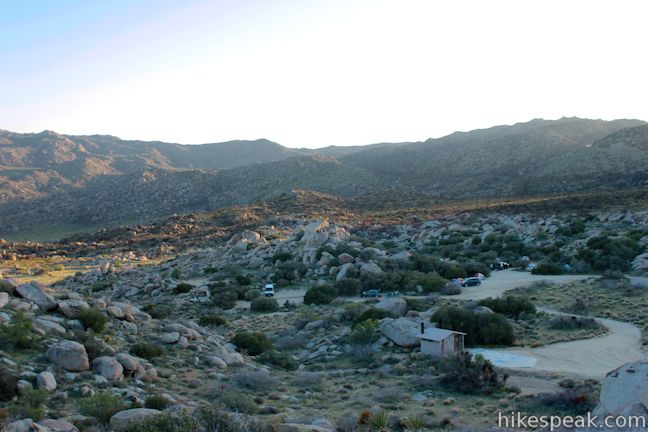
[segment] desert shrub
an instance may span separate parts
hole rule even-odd
[[[393,318],[394,315],[384,310],[375,308],[369,308],[356,317],[353,321],[353,327],[367,320],[374,320],[378,321],[384,318]]]
[[[17,387],[18,377],[12,372],[4,366],[0,366],[0,401],[9,401],[13,399],[17,394]]]
[[[6,280],[0,280],[0,292],[5,292],[9,294],[10,295],[14,295],[15,293],[15,285],[12,283]]]
[[[531,315],[537,313],[534,305],[531,301],[524,297],[516,296],[506,296],[499,298],[488,298],[481,300],[478,304],[489,308],[495,312],[514,319],[519,319],[521,315]]]
[[[273,282],[283,286],[292,284],[305,275],[308,269],[302,262],[291,262],[278,262],[274,273],[271,278]]]
[[[171,273],[171,277],[175,279],[180,279],[182,274],[180,269],[176,267],[176,268],[173,269]]]
[[[506,376],[502,377],[496,371],[492,363],[479,354],[475,355],[468,353],[462,353],[450,357],[441,362],[440,369],[444,374],[441,382],[446,387],[454,391],[470,394],[482,393],[489,394],[505,389],[505,384]]]
[[[363,313],[367,308],[366,304],[361,303],[357,303],[349,303],[345,304],[339,316],[341,320],[346,321],[353,321]]]
[[[258,297],[262,296],[262,293],[257,289],[252,288],[247,290],[246,290],[244,294],[244,300],[249,301],[251,301]]]
[[[128,432],[273,432],[274,430],[271,425],[266,425],[251,417],[242,417],[211,406],[202,406],[194,410],[181,413],[165,414],[150,417],[142,422],[129,427]],[[230,402],[224,393],[221,402],[225,405]],[[249,414],[256,412],[256,406],[246,404],[251,410]],[[246,410],[233,406],[230,410],[241,412]]]
[[[566,316],[560,315],[552,318],[549,323],[550,328],[560,330],[585,329],[594,329],[600,326],[596,320],[592,318],[575,316]]]
[[[416,278],[416,282],[420,285],[424,292],[428,293],[433,292],[438,292],[442,290],[445,286],[447,282],[444,278],[439,275],[435,273],[430,274],[425,274],[421,276]]]
[[[276,339],[273,344],[278,350],[289,350],[298,348],[302,348],[308,343],[309,339],[304,335],[296,335],[290,334],[281,336]]]
[[[45,415],[45,409],[44,405],[48,398],[48,392],[42,389],[25,388],[27,389],[22,390],[16,402],[9,405],[9,412],[11,416],[19,419],[28,418],[35,420],[41,420]]]
[[[630,265],[635,256],[639,255],[642,249],[636,240],[626,237],[611,238],[606,235],[602,235],[588,240],[584,248],[579,249],[577,256],[580,259],[587,262],[596,271],[604,271],[610,269],[615,270],[626,271],[630,271]]]
[[[92,308],[88,308],[81,311],[79,315],[79,319],[86,330],[91,328],[93,332],[98,334],[103,332],[108,321],[107,316],[99,310]]]
[[[159,305],[155,304],[147,304],[141,309],[145,312],[148,313],[151,317],[156,319],[167,318],[173,315],[173,309],[170,305],[164,304]]]
[[[315,390],[321,390],[324,385],[324,381],[321,373],[315,372],[304,371],[296,374],[293,379],[293,384],[300,388]]]
[[[279,382],[265,370],[260,369],[258,370],[246,370],[235,373],[231,378],[238,386],[254,390],[268,390],[274,388]]]
[[[103,424],[108,424],[113,415],[128,408],[128,406],[120,396],[114,395],[108,392],[100,392],[95,395],[78,400],[78,405],[80,413],[84,415],[96,418]]]
[[[202,326],[222,326],[227,325],[227,319],[220,315],[203,315],[199,320],[199,324]]]
[[[265,297],[259,296],[251,301],[250,310],[254,312],[276,312],[279,308],[277,301],[273,298],[269,297]]]
[[[162,356],[164,354],[162,349],[156,345],[149,343],[137,343],[130,347],[129,352],[133,355],[149,360],[158,357]]]
[[[272,344],[268,339],[264,333],[258,332],[238,332],[231,340],[232,343],[237,346],[238,350],[242,350],[246,351],[248,355],[255,356],[273,348]]]
[[[225,310],[231,309],[235,306],[238,299],[238,295],[235,291],[231,289],[225,284],[216,282],[208,285],[211,295],[211,304]]]
[[[466,345],[472,346],[477,345],[511,345],[515,339],[512,326],[503,315],[495,313],[476,313],[464,307],[460,307],[444,306],[435,312],[431,317],[431,321],[436,321],[439,327],[466,333],[465,340]]]
[[[420,311],[425,311],[429,309],[429,305],[427,301],[423,299],[419,298],[412,297],[409,297],[405,298],[407,305],[408,310],[412,310],[422,312]]]
[[[356,296],[360,294],[362,290],[362,283],[358,280],[354,278],[344,278],[336,283],[336,287],[340,296]]]
[[[441,291],[441,294],[446,295],[456,295],[461,294],[461,288],[458,284],[452,283],[447,283]]]
[[[333,286],[329,285],[323,285],[310,288],[304,295],[304,304],[310,305],[311,304],[323,305],[331,303],[338,295],[337,289]]]
[[[591,301],[578,297],[574,302],[571,307],[569,307],[570,312],[579,315],[589,315],[591,308]]]
[[[367,319],[354,325],[352,331],[347,337],[348,342],[353,345],[369,345],[379,339],[379,322],[375,319]]]
[[[271,259],[272,263],[287,261],[293,260],[292,259],[292,255],[288,252],[278,252],[273,255]]]
[[[545,393],[537,396],[538,401],[543,405],[550,407],[557,410],[566,410],[580,414],[584,414],[594,409],[598,401],[598,393],[593,382],[587,381],[583,383],[576,383],[571,380],[567,380],[560,383],[564,390],[552,393]]]
[[[472,261],[464,262],[459,265],[468,275],[472,276],[476,275],[480,273],[486,276],[490,276],[490,268],[483,263]]]
[[[9,324],[4,324],[0,325],[0,344],[8,346],[17,349],[31,349],[35,347],[38,341],[37,337],[33,332],[33,326],[29,317],[23,312],[17,312],[12,318]]]
[[[252,283],[252,279],[248,276],[243,274],[237,274],[235,278],[236,282],[240,285],[244,286],[248,286]]]
[[[542,262],[532,269],[531,273],[538,275],[559,275],[563,273],[563,269],[558,265],[554,263],[550,262]]]
[[[257,405],[251,397],[240,391],[233,389],[229,389],[220,394],[219,400],[225,407],[234,412],[251,415],[257,413],[258,409]]]
[[[181,282],[176,285],[173,289],[173,293],[177,295],[187,293],[191,291],[194,287],[193,285],[185,282]]]
[[[163,410],[167,408],[171,405],[171,402],[167,399],[160,395],[152,395],[147,398],[144,403],[144,407],[151,409]]]
[[[257,357],[258,361],[264,364],[268,364],[282,368],[291,371],[297,369],[298,363],[290,354],[284,353],[278,351],[273,349],[264,352]]]

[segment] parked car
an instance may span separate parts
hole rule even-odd
[[[492,263],[491,266],[491,270],[498,270],[496,271],[508,269],[510,266],[510,264],[506,262],[500,261]]]
[[[373,290],[364,291],[362,292],[361,297],[366,298],[376,298],[381,296],[381,294],[379,290],[371,289]]]
[[[400,292],[396,291],[390,291],[385,294],[387,298],[388,297],[396,297],[400,295]]]
[[[482,281],[477,277],[471,277],[464,279],[461,285],[463,287],[477,286],[481,285]]]
[[[271,283],[265,285],[263,292],[266,298],[267,297],[273,297],[274,295],[274,285]]]

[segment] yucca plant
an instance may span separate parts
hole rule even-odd
[[[388,415],[385,411],[381,411],[376,413],[371,414],[368,420],[368,424],[369,430],[377,432],[387,432],[391,431],[388,419]]]
[[[418,431],[423,430],[424,426],[424,422],[423,418],[419,415],[414,415],[412,416],[407,418],[404,423],[405,423],[406,430],[412,431],[414,432]]]

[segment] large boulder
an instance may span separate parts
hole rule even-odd
[[[30,283],[19,285],[16,289],[17,294],[24,299],[36,304],[41,309],[47,311],[53,310],[57,308],[58,304],[54,297],[47,292],[44,286],[36,282],[30,282]]]
[[[382,270],[376,263],[372,262],[365,262],[367,263],[362,263],[360,267],[360,270],[362,274],[378,274],[383,272]]]
[[[84,346],[77,342],[69,340],[63,340],[51,346],[47,353],[49,360],[56,365],[69,371],[84,371],[89,369],[89,361],[87,353]]]
[[[132,426],[138,424],[151,417],[162,414],[162,412],[158,410],[145,408],[136,408],[118,412],[110,418],[110,425],[114,431],[119,432],[127,431]]]
[[[89,304],[83,300],[77,299],[69,299],[58,302],[58,307],[61,312],[65,316],[70,319],[74,319],[78,318],[83,310],[90,308]]]
[[[106,356],[102,356],[97,358],[93,361],[93,368],[102,376],[109,380],[120,380],[123,376],[123,367],[121,363],[116,359],[112,357]]]
[[[55,378],[53,374],[49,371],[45,371],[38,374],[36,378],[37,388],[49,391],[54,391],[57,387],[57,383]]]
[[[648,404],[648,361],[639,361],[628,363],[614,370],[607,375],[602,384],[599,403],[594,412],[595,415],[604,416],[609,415],[618,416],[638,413],[644,416],[647,412]]]
[[[337,258],[341,264],[353,263],[355,259],[353,256],[345,252],[339,254]]]
[[[643,253],[634,258],[632,262],[632,270],[635,272],[644,273],[648,273],[648,253]]]
[[[380,331],[382,335],[399,346],[404,347],[415,347],[420,345],[420,339],[418,338],[420,331],[420,322],[412,319],[403,317],[395,319],[387,318],[383,319],[380,325]]]
[[[67,421],[60,419],[45,419],[38,422],[38,424],[48,428],[49,431],[54,432],[78,432],[78,429],[71,423]]]
[[[346,263],[341,266],[336,276],[336,282],[338,282],[347,277],[348,272],[352,270],[354,268],[354,264],[352,263]]]
[[[407,303],[404,299],[396,297],[392,297],[381,301],[374,305],[375,308],[383,310],[392,314],[396,316],[404,316],[407,312]]]
[[[68,332],[63,326],[58,323],[48,319],[42,318],[37,318],[32,321],[33,326],[38,330],[48,335],[62,337]]]
[[[131,371],[135,371],[140,363],[139,358],[133,356],[127,353],[120,353],[115,356],[116,360],[120,363],[125,370]]]
[[[329,233],[328,231],[329,225],[328,221],[318,221],[308,224],[304,229],[304,234],[301,239],[301,241],[304,245],[304,249],[314,249],[318,248],[326,243],[329,238]]]
[[[8,293],[4,292],[0,292],[0,309],[4,308],[8,303],[9,301],[9,297]]]

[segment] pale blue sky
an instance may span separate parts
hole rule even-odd
[[[393,0],[140,1],[0,0],[0,128],[22,132],[49,129],[72,134],[108,133],[124,138],[196,143],[264,137],[292,147],[363,144],[375,142],[421,140],[461,130],[525,121],[535,117],[648,118],[648,60],[645,55],[648,27],[644,23],[648,10],[645,0],[597,1],[521,1],[517,0],[471,1]]]

